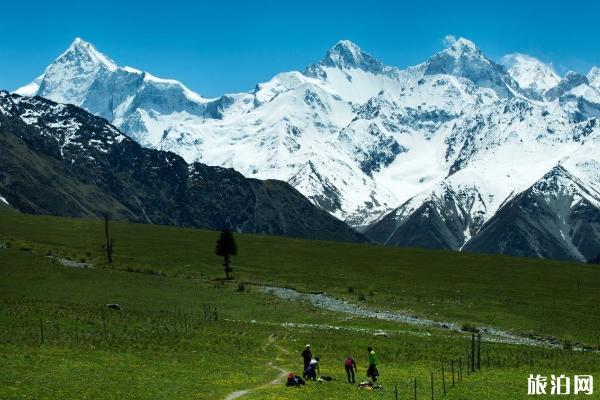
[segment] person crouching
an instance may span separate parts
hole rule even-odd
[[[318,374],[320,374],[319,357],[314,358],[316,359],[311,359],[302,376],[306,379],[315,381],[317,377]]]

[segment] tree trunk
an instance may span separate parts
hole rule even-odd
[[[112,239],[109,238],[109,216],[107,212],[104,216],[105,228],[105,240],[106,244],[105,244],[108,263],[112,263]]]
[[[226,279],[228,280],[230,279],[229,275],[230,269],[229,267],[230,261],[229,255],[228,254],[224,256],[224,270],[226,275]]]

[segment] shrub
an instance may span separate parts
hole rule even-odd
[[[479,333],[479,329],[473,324],[467,322],[462,325],[461,330],[465,332]]]
[[[16,240],[15,244],[18,249],[22,251],[31,251],[33,248],[30,244],[24,241],[19,241],[21,240],[17,241]],[[7,247],[9,247],[8,245]]]

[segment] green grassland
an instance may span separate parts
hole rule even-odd
[[[441,366],[446,370],[447,399],[503,399],[526,398],[526,378],[531,373],[600,374],[600,356],[596,353],[483,342],[481,372],[463,375],[464,381],[451,388],[450,360],[467,359],[469,335],[442,329],[430,329],[372,319],[353,318],[296,302],[283,302],[260,290],[261,285],[286,286],[302,291],[323,291],[367,307],[390,310],[408,310],[416,315],[476,325],[488,325],[585,344],[589,348],[597,348],[600,331],[599,310],[600,272],[596,266],[518,258],[301,240],[254,235],[236,235],[240,255],[233,258],[235,281],[222,281],[221,260],[213,255],[217,232],[211,231],[111,222],[111,233],[115,241],[115,262],[106,265],[102,251],[103,226],[101,221],[1,213],[0,222],[0,276],[0,399],[130,399],[221,399],[234,390],[261,387],[280,373],[270,365],[299,373],[299,351],[309,342],[322,359],[322,373],[337,380],[293,390],[280,385],[262,387],[245,395],[242,399],[393,399],[395,384],[402,399],[412,398],[412,385],[417,377],[419,398],[430,398],[430,372],[434,372],[435,398],[442,398]],[[341,361],[348,355],[356,357],[359,365],[358,379],[364,379],[367,345],[373,345],[379,354],[383,391],[363,391],[345,383]],[[94,264],[94,268],[63,267],[56,257]],[[218,321],[203,319],[206,305],[218,309]],[[121,311],[106,309],[106,303],[120,303]],[[45,331],[42,344],[40,326]]]

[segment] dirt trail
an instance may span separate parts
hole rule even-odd
[[[281,358],[277,357],[273,360],[270,361],[265,365],[280,372],[275,379],[265,384],[261,385],[257,387],[239,390],[229,393],[225,398],[225,400],[234,400],[246,395],[254,391],[266,388],[272,386],[276,385],[283,384],[284,380],[289,373],[290,372],[274,364],[275,361],[281,361]],[[277,349],[280,353],[285,354],[289,354],[288,350],[282,347],[275,342],[273,335],[270,335],[267,340],[267,342],[262,348],[262,350],[266,350],[270,345]]]

